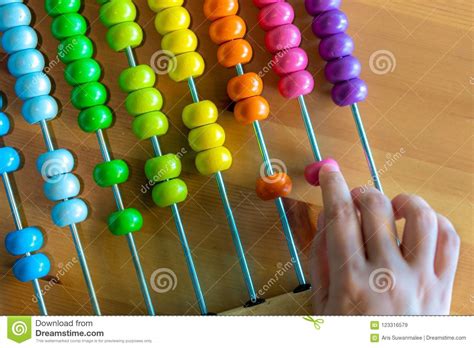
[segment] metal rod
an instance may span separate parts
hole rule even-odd
[[[323,159],[321,155],[316,137],[309,113],[303,95],[298,97],[299,103],[303,120],[306,130],[312,151],[314,159],[319,162]]]
[[[188,82],[189,90],[190,90],[193,102],[195,103],[199,102],[199,98],[196,86],[193,78],[191,76],[188,80]]]
[[[133,50],[130,46],[128,47],[126,47],[125,52],[127,57],[128,63],[130,67],[135,67],[136,65],[136,63]]]
[[[49,128],[47,123],[44,119],[39,122],[42,132],[45,143],[48,151],[54,151],[54,146],[49,132]]]

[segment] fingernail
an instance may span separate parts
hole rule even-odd
[[[322,166],[321,168],[321,172],[327,173],[332,172],[340,172],[340,169],[336,161],[332,160],[334,161],[330,161]]]

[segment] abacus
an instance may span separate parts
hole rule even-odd
[[[228,81],[227,92],[230,99],[235,102],[234,115],[237,122],[246,125],[252,125],[259,146],[260,152],[265,168],[266,176],[257,180],[256,193],[263,200],[274,200],[279,214],[299,285],[293,292],[305,291],[311,287],[306,281],[305,277],[294,241],[283,203],[282,198],[290,193],[292,186],[291,178],[285,173],[274,173],[270,157],[265,142],[260,122],[269,116],[270,110],[267,100],[261,96],[263,89],[263,82],[259,75],[253,72],[244,73],[243,65],[249,62],[252,58],[252,47],[248,41],[244,39],[246,32],[246,22],[237,14],[239,7],[239,0],[205,0],[203,7],[204,14],[211,23],[209,30],[209,35],[212,41],[219,46],[217,53],[218,62],[225,68],[235,68],[237,76]],[[285,72],[290,68],[293,62],[289,61],[278,67]],[[267,26],[273,24],[268,20]]]
[[[47,310],[41,289],[38,279],[47,275],[50,269],[50,262],[47,256],[42,253],[32,253],[37,251],[42,247],[44,240],[41,230],[37,227],[32,226],[28,227],[23,227],[22,219],[13,190],[9,175],[19,169],[21,162],[19,154],[17,150],[11,147],[0,147],[0,171],[16,230],[8,233],[5,239],[5,247],[8,253],[15,256],[19,256],[24,255],[15,262],[13,266],[13,273],[17,280],[24,282],[32,282],[33,287],[41,315],[48,315]],[[10,130],[10,121],[6,114],[1,111],[3,107],[3,98],[0,92],[0,137],[7,135]]]
[[[44,194],[50,200],[59,202],[52,209],[51,216],[54,224],[60,227],[69,226],[80,263],[93,309],[96,314],[100,314],[99,306],[76,225],[86,219],[88,214],[88,208],[84,201],[76,197],[80,191],[80,183],[77,177],[71,173],[74,166],[74,158],[71,152],[65,149],[55,149],[47,122],[55,118],[58,113],[58,106],[56,100],[50,95],[51,89],[51,82],[49,78],[43,71],[45,64],[45,59],[41,52],[37,49],[38,39],[36,32],[30,25],[32,16],[28,7],[19,0],[1,0],[0,5],[0,30],[3,34],[2,39],[2,46],[9,56],[7,66],[10,73],[16,78],[15,91],[18,97],[25,102],[22,107],[22,116],[28,124],[40,124],[47,151],[38,157],[36,165],[38,170],[46,181],[43,187]]]

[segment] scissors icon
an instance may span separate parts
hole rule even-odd
[[[313,323],[314,327],[316,330],[320,330],[321,326],[324,322],[324,319],[315,319],[310,316],[303,317],[304,321],[305,320]]]

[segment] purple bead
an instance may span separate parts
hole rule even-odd
[[[297,47],[291,49],[287,51],[283,51],[279,52],[274,56],[273,61],[276,63],[273,65],[273,69],[276,74],[280,76],[286,75],[298,71],[303,70],[307,67],[308,63],[308,57],[304,49]]]
[[[357,58],[351,56],[348,56],[332,61],[326,64],[325,71],[325,75],[327,80],[333,84],[344,81],[353,79],[359,77],[361,70],[361,65]]]
[[[267,49],[270,53],[275,53],[279,51],[291,49],[299,46],[301,42],[301,34],[299,30],[295,25],[291,24],[280,26],[272,29],[265,34],[265,45]]]
[[[258,22],[261,28],[266,31],[279,26],[292,23],[294,19],[294,11],[292,6],[286,2],[279,2],[263,7],[260,11],[258,17]]]
[[[340,8],[341,0],[305,0],[305,6],[306,10],[310,15],[315,16],[322,12],[324,12]]]
[[[354,49],[354,45],[353,41],[351,37],[344,33],[333,35],[325,38],[320,41],[319,48],[319,53],[322,59],[328,61],[342,57],[347,56],[352,54]]]
[[[342,11],[338,10],[330,10],[332,11],[325,12],[319,16],[314,18],[312,25],[313,32],[317,37],[322,38],[332,35],[344,32],[348,26],[348,20],[346,16]]]
[[[280,94],[284,97],[288,99],[293,99],[299,97],[299,96],[308,94],[312,92],[314,87],[314,80],[312,75],[306,70],[302,70],[285,76],[279,81],[278,86]]]
[[[339,106],[347,106],[362,101],[367,97],[368,91],[366,83],[362,80],[357,78],[350,80],[346,81],[336,84],[332,89],[332,98],[335,104]]]

